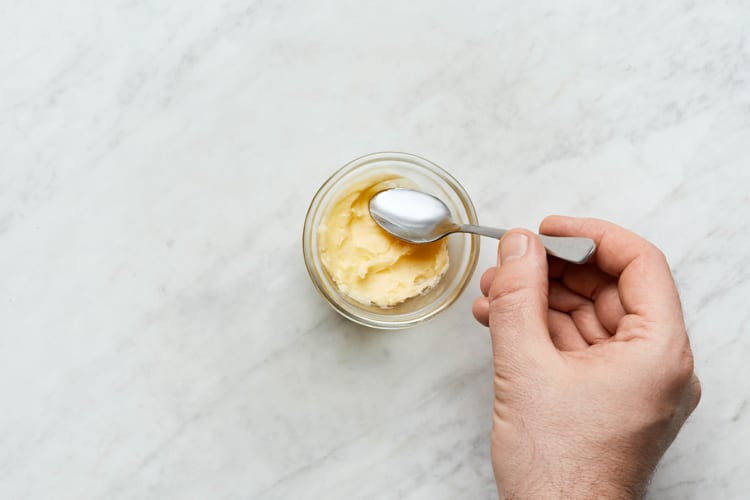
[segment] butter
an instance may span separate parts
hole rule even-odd
[[[384,308],[396,305],[426,292],[437,285],[449,266],[447,240],[443,239],[433,243],[416,245],[404,242],[390,235],[377,225],[369,214],[369,201],[374,195],[383,190],[395,187],[415,187],[406,179],[393,175],[382,175],[356,183],[349,187],[330,204],[317,229],[318,248],[322,263],[340,291],[360,303]]]

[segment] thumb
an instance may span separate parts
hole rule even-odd
[[[493,351],[496,361],[502,361],[509,357],[531,354],[537,357],[550,349],[554,349],[548,330],[548,297],[549,285],[546,252],[538,237],[528,230],[515,229],[506,233],[500,241],[495,275],[488,294],[489,304],[489,323],[492,340]]]

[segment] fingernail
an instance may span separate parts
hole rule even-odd
[[[502,239],[500,251],[501,261],[506,262],[522,257],[526,253],[528,246],[528,237],[522,233],[509,233]]]

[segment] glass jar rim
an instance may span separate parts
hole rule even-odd
[[[403,162],[426,172],[426,177],[430,174],[449,187],[458,199],[469,223],[477,224],[476,211],[468,194],[461,184],[447,171],[426,158],[409,153],[385,151],[363,155],[348,162],[337,170],[322,184],[313,197],[306,215],[302,238],[303,254],[307,271],[317,291],[339,314],[356,323],[378,329],[402,329],[418,325],[431,319],[454,303],[465,289],[473,274],[477,265],[479,250],[479,237],[475,235],[469,236],[468,251],[468,260],[457,276],[457,282],[451,286],[451,294],[422,314],[409,319],[387,319],[387,315],[377,318],[364,309],[355,310],[350,303],[348,308],[340,298],[330,292],[336,289],[328,290],[321,281],[325,279],[318,270],[314,260],[317,250],[312,249],[314,219],[318,211],[325,209],[321,204],[342,179],[358,170],[376,163]]]

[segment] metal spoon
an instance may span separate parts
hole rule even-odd
[[[370,214],[377,224],[390,234],[402,240],[413,243],[430,243],[455,232],[471,233],[499,239],[508,231],[505,230],[470,224],[457,224],[452,218],[450,210],[443,201],[432,195],[411,189],[393,188],[378,193],[372,197],[369,203]],[[594,252],[596,247],[595,242],[589,238],[575,237],[560,237],[540,235],[541,240],[548,254],[555,256],[564,260],[579,264],[586,262]]]

